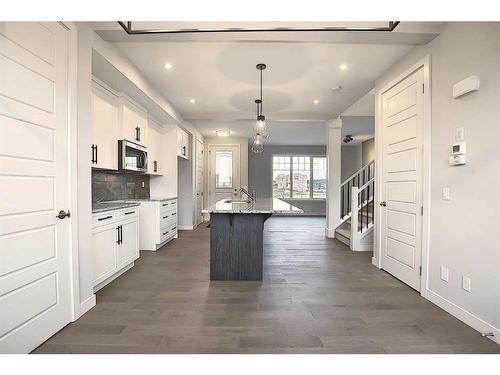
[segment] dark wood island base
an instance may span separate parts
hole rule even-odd
[[[210,219],[210,280],[246,280],[261,281],[263,278],[263,238],[264,222],[273,214],[269,213],[212,213]]]

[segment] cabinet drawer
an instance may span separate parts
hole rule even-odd
[[[160,211],[163,212],[176,210],[177,206],[177,200],[171,200],[167,201],[164,201],[160,202]]]
[[[173,212],[165,212],[160,215],[160,227],[162,228],[166,226],[167,224],[168,223],[177,222],[177,216],[176,212],[172,213]]]
[[[168,239],[176,235],[177,231],[172,229],[168,227],[161,229],[160,236],[160,243],[162,243]]]
[[[136,218],[138,215],[139,210],[139,206],[135,206],[137,207],[133,207],[126,209],[121,210],[119,214],[119,219],[123,220],[128,219]]]
[[[92,219],[92,224],[93,226],[104,225],[108,224],[112,222],[116,221],[117,217],[118,211],[109,211],[97,214],[93,214]]]

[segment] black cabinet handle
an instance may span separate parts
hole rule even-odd
[[[91,160],[92,164],[97,164],[97,145],[92,144],[94,145],[91,146],[92,154],[92,158]]]
[[[161,205],[164,207],[168,205],[168,203],[167,203]]]
[[[110,219],[114,216],[105,216],[107,217],[98,218],[98,221],[102,221],[105,220]]]
[[[120,243],[123,243],[123,227],[122,225],[118,226],[120,227]]]
[[[157,163],[156,159],[153,163],[153,171],[156,172],[157,172]]]
[[[178,227],[173,227],[172,230],[176,230],[177,228]]]
[[[118,238],[116,242],[118,243],[116,244],[121,244],[123,241],[123,230],[122,225],[120,225],[116,228],[117,230],[117,236]]]
[[[182,148],[183,152],[182,150],[183,156],[186,156],[186,146],[183,146]]]
[[[177,213],[172,213],[172,216],[175,216],[176,214]]]
[[[136,141],[140,141],[140,135],[141,137],[140,131],[140,127],[137,127],[135,128],[136,132]]]
[[[168,218],[168,215],[164,216],[161,218],[165,219]]]
[[[164,231],[162,235],[165,235],[169,233],[167,230],[165,233]]]
[[[129,215],[135,213],[135,211],[132,211],[124,213],[124,215]]]
[[[116,243],[119,244],[120,244],[120,226],[118,226],[117,228],[116,226],[117,234],[117,239]]]

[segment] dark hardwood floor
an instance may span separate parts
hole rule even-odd
[[[264,282],[209,281],[209,230],[203,226],[194,231],[181,232],[180,237],[156,252],[144,252],[131,270],[97,293],[97,306],[36,349],[34,353],[500,353],[500,347],[474,330],[423,298],[416,292],[386,273],[371,265],[371,253],[353,253],[342,243],[324,238],[324,218],[272,217],[266,222],[264,240]]]

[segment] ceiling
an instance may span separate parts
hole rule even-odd
[[[272,33],[248,33],[202,34],[150,35],[129,36],[115,23],[99,23],[94,25],[101,37],[112,42],[128,57],[176,108],[186,120],[192,123],[205,136],[214,136],[217,129],[229,129],[234,136],[251,137],[259,79],[255,64],[266,63],[268,68],[264,71],[264,112],[271,125],[271,138],[265,143],[280,144],[325,144],[325,120],[335,118],[373,88],[374,82],[381,74],[417,44],[426,43],[438,35],[438,23],[401,23],[399,33],[331,32],[326,34],[314,32]],[[370,108],[369,99],[365,99],[364,108]],[[166,62],[173,66],[170,70],[165,69]],[[347,65],[345,71],[340,68],[341,64]],[[331,90],[336,86],[341,86],[341,90]],[[352,115],[366,115],[357,111]],[[316,105],[312,100],[320,100]]]

